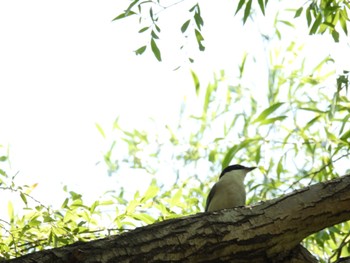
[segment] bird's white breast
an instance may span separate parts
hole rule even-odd
[[[246,195],[244,183],[244,178],[247,172],[243,171],[231,171],[220,178],[220,179],[216,184],[215,189],[215,193],[212,199],[209,204],[208,211],[214,211],[227,208],[231,208],[245,205]]]

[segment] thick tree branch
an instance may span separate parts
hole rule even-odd
[[[170,220],[139,228],[124,234],[86,243],[80,243],[27,255],[10,261],[14,263],[41,262],[152,262],[161,262],[165,261],[178,262],[315,262],[309,253],[298,244],[307,236],[326,228],[350,219],[350,175],[330,181],[316,184],[291,193],[282,197],[249,207],[244,207],[209,213],[200,213],[192,216]]]

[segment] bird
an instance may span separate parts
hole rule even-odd
[[[244,184],[244,180],[247,173],[253,170],[258,167],[246,167],[242,165],[236,164],[235,165],[231,165],[225,168],[222,172],[217,183],[212,187],[207,198],[206,203],[205,212],[215,211],[223,209],[231,208],[239,206],[244,206],[246,201],[246,193]]]

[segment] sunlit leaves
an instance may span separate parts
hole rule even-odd
[[[245,7],[243,19],[243,23],[247,23],[246,22],[250,14],[251,10],[252,0],[248,0]]]
[[[243,17],[243,23],[245,23],[252,12],[252,6],[253,0],[240,0],[237,5],[237,7],[235,12],[236,16],[238,12],[245,6],[244,8]],[[258,0],[257,2],[259,6],[259,8],[262,14],[265,15],[265,11],[268,1],[266,0]]]
[[[279,102],[272,105],[266,109],[262,112],[260,114],[252,123],[256,123],[258,122],[262,124],[269,124],[274,122],[278,120],[282,120],[286,118],[286,116],[281,116],[270,118],[267,117],[270,115],[283,105],[284,103]]]
[[[315,34],[319,28],[320,25],[322,21],[322,16],[323,15],[319,14],[318,15],[314,21],[314,22],[311,28],[309,33],[311,34]]]
[[[197,97],[199,95],[200,87],[200,83],[198,78],[195,72],[193,71],[191,71],[192,79],[193,79],[196,93]]]
[[[348,35],[348,26],[349,20],[348,11],[350,7],[349,3],[345,0],[338,1],[334,0],[328,1],[309,1],[301,6],[295,6],[294,19],[304,19],[309,28],[309,34],[321,34],[328,32],[333,38],[335,42],[340,41],[341,31]],[[112,21],[115,21],[129,17],[137,18],[140,24],[140,28],[137,33],[143,34],[148,31],[150,35],[148,44],[138,47],[135,51],[136,56],[145,53],[147,45],[151,46],[150,50],[158,61],[161,61],[160,50],[153,40],[159,38],[159,34],[161,30],[158,22],[161,15],[165,10],[169,11],[172,7],[181,3],[182,1],[177,2],[175,1],[165,4],[154,0],[149,1],[133,0],[122,13],[115,17]],[[203,31],[204,19],[201,13],[200,4],[196,3],[189,10],[191,17],[186,17],[180,24],[180,30],[186,40],[192,33],[194,37],[192,41],[196,42],[200,51],[205,51]],[[253,21],[258,13],[265,15],[268,8],[268,0],[260,0],[256,1],[250,0],[240,0],[235,3],[234,11],[235,15],[242,14],[243,25],[251,16]],[[279,20],[286,25],[294,27],[293,21],[289,19]],[[276,33],[280,39],[283,37],[280,30],[276,28]],[[195,61],[190,55],[187,60],[191,62]],[[180,51],[185,45],[180,44]],[[302,15],[304,12],[305,16]]]
[[[305,11],[306,18],[307,24],[310,28],[309,34],[314,34],[318,33],[323,34],[328,30],[333,38],[335,42],[339,42],[340,35],[337,28],[340,27],[343,32],[348,36],[347,24],[349,20],[347,13],[347,9],[350,7],[344,3],[347,1],[338,1],[332,0],[330,1],[319,1],[312,1]],[[300,16],[303,11],[303,7],[300,7],[295,14],[295,18]]]
[[[8,204],[8,215],[11,223],[13,223],[15,219],[14,216],[14,210],[13,205],[11,201],[9,201]]]

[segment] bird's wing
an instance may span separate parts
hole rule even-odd
[[[211,189],[207,198],[206,203],[205,212],[207,212],[209,207],[209,205],[212,199],[215,194],[216,190],[216,184],[214,184],[214,185]]]

